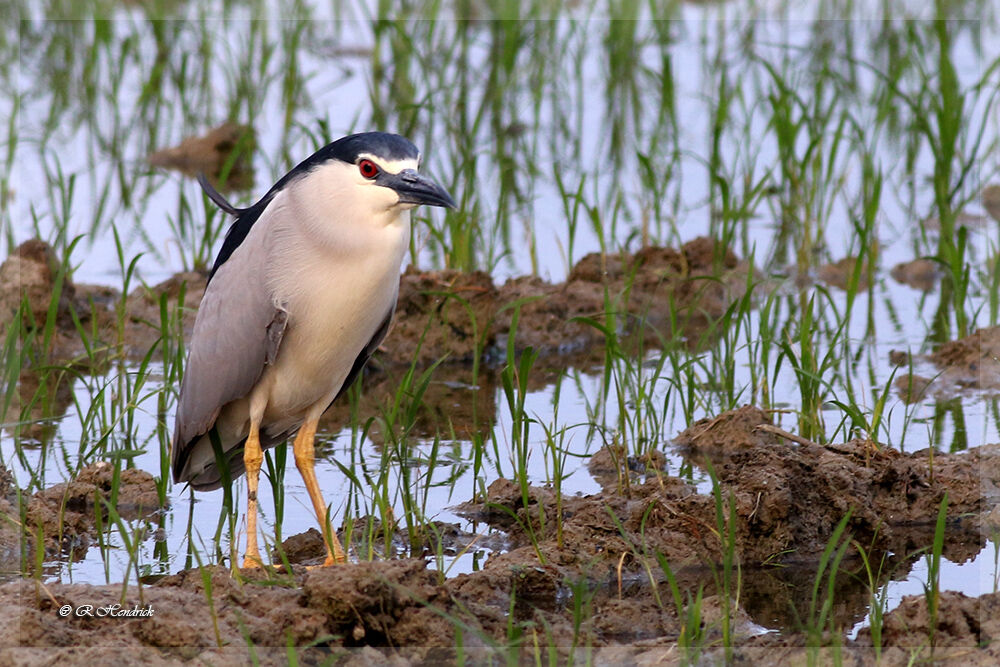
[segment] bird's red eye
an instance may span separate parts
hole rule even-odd
[[[363,159],[358,162],[358,167],[362,176],[367,179],[373,179],[379,174],[379,170],[375,163],[367,159]]]

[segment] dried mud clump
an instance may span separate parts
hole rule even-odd
[[[0,267],[0,323],[8,328],[23,300],[28,304],[22,320],[23,331],[44,325],[54,292],[59,289],[55,327],[46,354],[48,360],[96,370],[106,363],[108,356],[120,351],[132,358],[143,358],[162,337],[161,299],[165,299],[168,315],[172,319],[179,317],[180,325],[188,335],[193,329],[194,319],[207,282],[207,274],[203,272],[182,272],[154,286],[139,286],[123,300],[120,292],[110,287],[74,283],[67,274],[59,281],[60,261],[47,243],[34,238],[22,244]],[[85,330],[95,332],[97,337],[85,345],[73,320],[74,314]],[[119,333],[124,347],[119,349]]]
[[[764,426],[772,426],[772,421],[767,413],[753,406],[744,406],[715,417],[698,420],[675,437],[674,444],[693,452],[725,452],[751,449],[757,447],[776,444],[781,441],[774,433],[759,427]]]
[[[694,341],[711,322],[722,316],[733,301],[745,292],[748,279],[757,274],[748,262],[739,260],[730,249],[706,237],[699,237],[683,245],[680,250],[658,247],[646,247],[634,253],[588,254],[573,267],[565,283],[553,285],[534,277],[513,278],[500,288],[500,301],[506,305],[498,314],[498,335],[505,340],[511,333],[515,311],[519,314],[514,338],[516,349],[531,347],[543,354],[565,354],[577,352],[604,342],[603,332],[585,320],[589,319],[603,325],[608,314],[624,315],[625,334],[638,333],[655,346],[660,335],[681,335]],[[668,325],[674,319],[682,331],[671,332]]]
[[[418,559],[359,563],[350,568],[331,567],[314,570],[307,575],[303,584],[305,605],[320,612],[326,619],[326,630],[332,635],[344,637],[345,645],[403,645],[426,642],[430,637],[426,636],[415,637],[398,635],[395,628],[407,610],[434,601],[444,591],[439,591],[435,574],[427,570],[426,563]]]
[[[511,629],[545,628],[545,640],[563,663],[575,642],[584,642],[598,663],[658,664],[676,658],[681,625],[656,555],[667,558],[683,591],[703,590],[699,615],[707,660],[721,643],[721,617],[727,616],[741,664],[767,665],[776,659],[807,662],[806,638],[793,632],[761,635],[759,625],[786,613],[786,626],[802,621],[804,598],[816,576],[815,558],[826,546],[833,526],[850,509],[856,517],[848,527],[858,544],[881,546],[916,560],[934,531],[928,520],[946,490],[953,514],[981,512],[988,498],[1000,499],[1000,444],[961,455],[937,454],[931,478],[926,454],[907,455],[874,449],[870,442],[823,447],[782,437],[766,412],[747,406],[693,426],[686,434],[692,452],[714,457],[724,503],[735,502],[736,551],[742,567],[741,594],[728,612],[718,591],[703,583],[722,558],[714,497],[663,471],[659,458],[642,459],[645,479],[623,475],[620,482],[595,495],[558,498],[551,488],[527,487],[499,478],[487,488],[487,501],[467,504],[462,510],[510,533],[510,551],[493,554],[479,570],[447,579],[429,569],[425,558],[364,562],[307,571],[297,565],[290,574],[250,568],[235,576],[224,566],[187,570],[140,589],[53,583],[39,588],[26,580],[0,585],[0,604],[16,623],[0,624],[0,664],[58,660],[65,664],[83,664],[115,647],[129,647],[127,658],[174,664],[242,664],[249,649],[261,664],[285,664],[292,645],[301,665],[341,659],[343,664],[451,664],[460,637],[465,657],[478,664],[511,657]],[[941,594],[934,657],[948,664],[994,664],[997,657],[997,594],[970,599],[958,594]],[[889,664],[904,664],[916,649],[926,655],[930,624],[923,598],[911,598],[886,616],[881,649]],[[832,612],[832,623],[847,628],[863,619],[871,599],[864,577],[845,577]],[[156,611],[150,618],[104,619],[60,615],[62,605],[120,603],[126,608],[143,605]],[[980,535],[950,520],[945,555],[958,563],[981,550]],[[857,641],[843,639],[838,657],[866,664],[872,660],[871,638],[863,632]],[[308,550],[322,545],[317,531],[286,541],[289,552],[298,541]],[[59,495],[76,506],[88,492],[82,487]],[[83,482],[101,488],[107,471],[92,470]],[[888,556],[877,585],[883,585],[900,556]],[[800,570],[788,565],[811,554],[814,560]],[[756,567],[764,557],[785,567]],[[531,643],[517,657],[531,662]]]
[[[981,194],[981,201],[984,208],[993,220],[1000,222],[1000,184],[993,183],[984,188]]]
[[[21,534],[18,507],[18,491],[14,478],[4,465],[0,463],[0,571],[7,572],[18,572],[21,568]]]
[[[893,383],[899,397],[905,402],[909,404],[921,401],[930,395],[929,390],[933,383],[933,379],[914,374],[899,375]]]
[[[652,449],[640,455],[629,455],[621,445],[606,445],[591,456],[587,465],[588,471],[604,489],[619,488],[633,482],[640,482],[650,475],[655,475],[665,470],[666,464],[666,457],[662,452]]]
[[[898,375],[894,382],[897,393],[904,401],[911,403],[932,396],[945,400],[965,390],[995,392],[1000,391],[1000,326],[978,329],[972,334],[960,339],[944,343],[932,354],[921,357],[933,363],[940,370],[933,378],[907,373]]]
[[[415,358],[425,363],[441,360],[469,362],[478,355],[489,360],[503,358],[511,335],[517,352],[530,347],[542,355],[572,355],[604,343],[603,333],[590,322],[604,325],[608,312],[625,317],[626,335],[642,326],[642,334],[654,345],[660,336],[669,334],[668,323],[676,319],[692,339],[726,311],[733,299],[744,292],[752,268],[728,249],[707,238],[697,238],[678,249],[649,247],[633,253],[588,254],[573,267],[565,283],[553,284],[533,276],[517,277],[496,288],[488,274],[481,272],[463,273],[449,270],[421,272],[410,267],[402,277],[395,324],[378,357],[385,363],[408,364]]]
[[[939,594],[936,621],[933,627],[925,596],[905,596],[898,607],[884,617],[881,640],[886,647],[883,653],[884,664],[912,664],[914,647],[923,647],[923,657],[930,657],[928,645],[933,631],[934,639],[933,664],[990,665],[1000,664],[1000,593],[985,594],[977,598],[971,598],[959,592],[944,591]],[[871,644],[872,639],[869,627],[859,632],[858,645]],[[980,650],[969,650],[975,646]]]

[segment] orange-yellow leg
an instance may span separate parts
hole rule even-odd
[[[251,420],[250,431],[244,446],[244,461],[248,485],[247,522],[247,548],[242,567],[262,567],[262,562],[257,545],[257,497],[259,474],[263,458],[263,454],[259,439],[259,425]]]
[[[321,493],[315,473],[314,466],[315,455],[314,450],[314,438],[317,427],[318,420],[308,420],[299,430],[293,446],[294,455],[297,467],[303,479],[313,504],[315,512],[323,533],[327,554],[324,566],[346,561],[346,555],[336,535],[332,530],[327,521],[327,509]]]

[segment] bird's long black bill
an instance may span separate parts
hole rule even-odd
[[[375,181],[382,185],[391,188],[398,193],[400,203],[423,204],[453,208],[458,208],[451,195],[441,186],[413,170],[407,169],[397,174],[382,172]]]

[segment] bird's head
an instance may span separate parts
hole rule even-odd
[[[420,204],[456,208],[455,202],[444,188],[418,172],[420,153],[410,141],[398,135],[379,132],[369,132],[347,136],[324,147],[293,170],[289,176],[299,173],[297,188],[310,192],[315,198],[326,199],[340,211],[347,210],[376,221],[392,222],[402,212]]]

